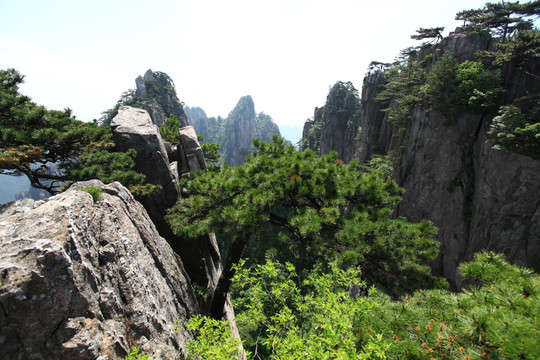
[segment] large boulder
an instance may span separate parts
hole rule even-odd
[[[179,257],[159,234],[145,210],[120,183],[105,184],[95,181],[74,184],[69,190],[46,201],[35,201],[28,199],[3,206],[0,213],[0,350],[3,359],[123,359],[133,346],[141,346],[141,351],[152,355],[152,359],[177,359],[185,356],[186,343],[192,338],[185,328],[185,324],[190,315],[199,312],[199,305]],[[99,199],[87,192],[90,187],[102,193]]]
[[[142,197],[141,201],[161,235],[169,240],[174,236],[164,218],[167,209],[175,204],[180,194],[175,174],[172,172],[166,148],[157,126],[153,124],[149,115],[145,110],[122,105],[119,109],[117,116],[110,123],[113,133],[113,139],[119,151],[127,151],[134,148],[137,153],[134,170],[144,174],[148,183],[161,186],[162,190],[150,196]]]

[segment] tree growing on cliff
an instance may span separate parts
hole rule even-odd
[[[221,319],[226,295],[229,290],[234,273],[233,266],[241,259],[244,248],[248,242],[255,242],[270,233],[287,245],[295,258],[311,264],[336,257],[343,266],[359,266],[367,280],[390,292],[424,285],[433,286],[435,281],[424,262],[437,256],[438,245],[434,238],[436,229],[427,221],[416,224],[391,217],[392,209],[400,199],[401,189],[391,180],[377,172],[369,173],[362,172],[357,161],[346,164],[336,158],[336,152],[319,158],[311,151],[297,152],[292,145],[286,147],[282,140],[274,136],[272,144],[254,140],[255,152],[242,166],[222,168],[219,172],[199,173],[184,184],[189,195],[181,200],[171,209],[167,218],[175,232],[182,236],[196,237],[208,232],[226,232],[232,234],[232,241],[228,249],[223,271],[217,286],[211,308],[211,316]]]
[[[443,36],[442,35],[443,30],[444,32],[444,27],[436,27],[432,28],[420,28],[415,35],[411,35],[411,38],[417,40],[422,40],[429,39],[425,44],[436,44],[442,40]]]
[[[509,2],[503,1],[499,3],[486,3],[483,9],[479,9],[465,10],[457,13],[455,20],[464,20],[464,26],[471,30],[493,30],[503,43],[507,40],[509,36],[520,30],[529,30],[533,28],[533,18],[540,16],[540,1],[537,0],[522,4],[518,2]]]
[[[114,145],[110,128],[76,120],[69,109],[61,111],[49,110],[32,102],[30,98],[19,93],[19,86],[23,81],[24,77],[14,69],[0,70],[0,137],[2,145],[0,149],[0,174],[26,174],[33,187],[45,190],[52,194],[60,191],[65,182],[97,178],[105,182],[116,180],[131,188],[144,183],[144,176],[132,170],[135,152],[114,152]]]

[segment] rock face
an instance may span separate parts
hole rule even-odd
[[[118,114],[111,123],[113,131],[113,138],[119,150],[124,151],[134,149],[138,152],[135,161],[135,169],[147,176],[147,181],[152,184],[162,185],[163,190],[150,196],[145,196],[140,200],[158,230],[160,235],[166,239],[176,253],[180,255],[191,282],[208,290],[207,295],[200,298],[201,312],[205,312],[210,301],[221,272],[221,258],[215,235],[211,234],[196,239],[180,238],[175,235],[165,220],[166,210],[175,204],[180,194],[178,186],[178,178],[192,172],[206,169],[206,163],[196,134],[191,125],[180,129],[180,144],[175,147],[163,142],[157,126],[153,124],[148,114],[145,110],[127,107],[120,107]],[[179,161],[170,162],[170,158],[175,158]]]
[[[395,180],[406,190],[395,214],[415,222],[424,219],[432,220],[439,229],[440,255],[432,265],[436,273],[443,275],[458,287],[461,283],[456,270],[459,263],[470,260],[475,252],[485,249],[505,253],[510,262],[540,270],[539,211],[540,197],[540,161],[526,156],[492,149],[486,140],[492,115],[477,115],[465,112],[452,119],[432,109],[424,101],[415,106],[409,125],[404,135],[389,122],[385,113],[379,111],[393,104],[380,104],[375,99],[384,80],[377,72],[365,77],[362,95],[362,108],[358,125],[361,129],[358,143],[351,146],[344,142],[336,144],[334,140],[347,139],[342,124],[320,129],[320,148],[337,150],[345,155],[356,152],[355,157],[362,162],[369,160],[373,154],[391,154],[395,161]],[[493,41],[488,34],[469,34],[458,29],[432,50],[433,62],[447,53],[452,54],[457,61],[474,60],[477,50],[487,50],[493,48]],[[540,92],[540,84],[533,74],[540,72],[540,61],[528,63],[529,69],[521,70],[514,64],[507,65],[503,70],[505,94],[501,100],[504,105],[510,103],[513,99]],[[318,115],[316,111],[315,121],[306,124],[308,132],[316,130]],[[427,54],[418,54],[420,58]]]
[[[152,121],[146,110],[123,106],[119,108],[118,115],[110,122],[113,130],[113,139],[119,151],[137,150],[137,155],[135,161],[135,170],[146,175],[148,183],[161,186],[163,190],[152,196],[144,197],[141,201],[148,212],[152,220],[162,235],[167,239],[171,233],[164,219],[166,209],[174,205],[180,194],[175,174],[172,173],[166,148],[156,125]]]
[[[0,348],[4,359],[123,359],[131,350],[131,346],[140,346],[142,352],[152,355],[152,359],[178,359],[184,357],[186,344],[192,338],[185,328],[185,323],[191,314],[200,312],[198,303],[180,259],[159,234],[144,209],[123,186],[118,183],[106,185],[95,181],[74,184],[69,190],[46,201],[23,200],[3,206],[0,216]],[[90,185],[102,190],[101,200],[96,200],[87,192],[80,190]]]
[[[173,81],[168,75],[162,72],[155,72],[150,69],[142,76],[136,77],[136,96],[142,99],[142,103],[141,107],[148,112],[154,124],[162,127],[165,123],[165,119],[173,115],[179,119],[182,126],[188,126],[188,121],[187,116],[180,101],[177,96]]]
[[[339,158],[347,162],[355,157],[358,142],[357,135],[361,128],[359,128],[360,122],[360,101],[356,90],[351,83],[338,82],[331,89],[327,98],[326,104],[321,108],[316,108],[313,120],[306,122],[303,133],[305,141],[304,140],[303,149],[311,149],[322,155],[330,153],[332,151],[337,151]]]
[[[182,176],[186,175],[190,172],[196,172],[200,170],[207,170],[207,167],[203,152],[197,137],[197,134],[192,126],[182,127],[179,131],[180,135],[180,145],[178,148],[179,157],[182,165],[179,175]]]
[[[240,165],[244,163],[246,157],[252,153],[252,139],[256,138],[256,115],[252,98],[248,95],[241,98],[234,109],[224,121],[224,125],[225,135],[223,141],[223,160],[231,166]]]

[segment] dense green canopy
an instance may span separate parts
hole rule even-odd
[[[427,282],[433,284],[429,269],[424,263],[437,255],[438,243],[434,240],[435,228],[427,221],[415,224],[391,216],[392,209],[400,199],[401,189],[391,180],[378,172],[364,172],[356,161],[345,165],[334,153],[320,157],[309,151],[297,152],[292,145],[288,146],[275,136],[272,143],[254,141],[255,151],[243,166],[225,167],[216,172],[199,173],[184,184],[188,196],[179,200],[167,218],[178,235],[195,237],[208,232],[233,233],[233,239],[229,248],[222,282],[224,287],[218,290],[227,291],[233,274],[232,265],[239,261],[247,241],[264,247],[264,238],[286,244],[292,261],[308,264],[336,257],[343,266],[359,266],[369,282],[391,292],[399,283],[402,289],[413,288]],[[223,307],[216,304],[217,318]]]

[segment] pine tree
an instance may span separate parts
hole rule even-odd
[[[132,170],[135,151],[125,153],[113,151],[115,146],[112,140],[112,132],[108,126],[99,126],[96,122],[87,123],[77,120],[68,108],[62,111],[49,110],[32,102],[30,98],[19,93],[19,86],[25,78],[14,69],[0,70],[0,173],[5,174],[21,173],[27,175],[33,187],[45,190],[52,194],[59,192],[66,182],[96,178],[106,182],[117,180],[128,186],[142,185],[145,176]],[[144,191],[151,190],[146,187]]]
[[[195,237],[208,232],[229,233],[232,238],[212,304],[211,315],[215,318],[221,318],[226,295],[229,290],[234,272],[233,267],[241,258],[246,244],[261,241],[270,235],[288,246],[296,261],[301,262],[307,267],[325,259],[336,257],[343,266],[359,266],[368,281],[390,292],[399,287],[413,289],[421,284],[431,286],[436,284],[424,262],[436,256],[438,247],[434,237],[436,230],[428,221],[412,224],[400,218],[391,219],[392,208],[400,199],[401,189],[392,181],[378,172],[368,173],[362,172],[357,161],[346,165],[333,153],[320,157],[309,151],[297,152],[292,145],[288,146],[275,136],[272,143],[264,143],[254,139],[255,153],[242,166],[222,168],[219,172],[200,173],[184,184],[188,196],[179,200],[169,213],[168,220],[177,235]]]
[[[540,16],[540,1],[537,0],[522,4],[515,2],[486,3],[483,9],[464,10],[456,14],[456,20],[463,20],[465,28],[483,30],[494,30],[496,35],[500,37],[502,43],[505,43],[509,36],[520,30],[531,30],[533,27],[533,22],[530,18]]]

